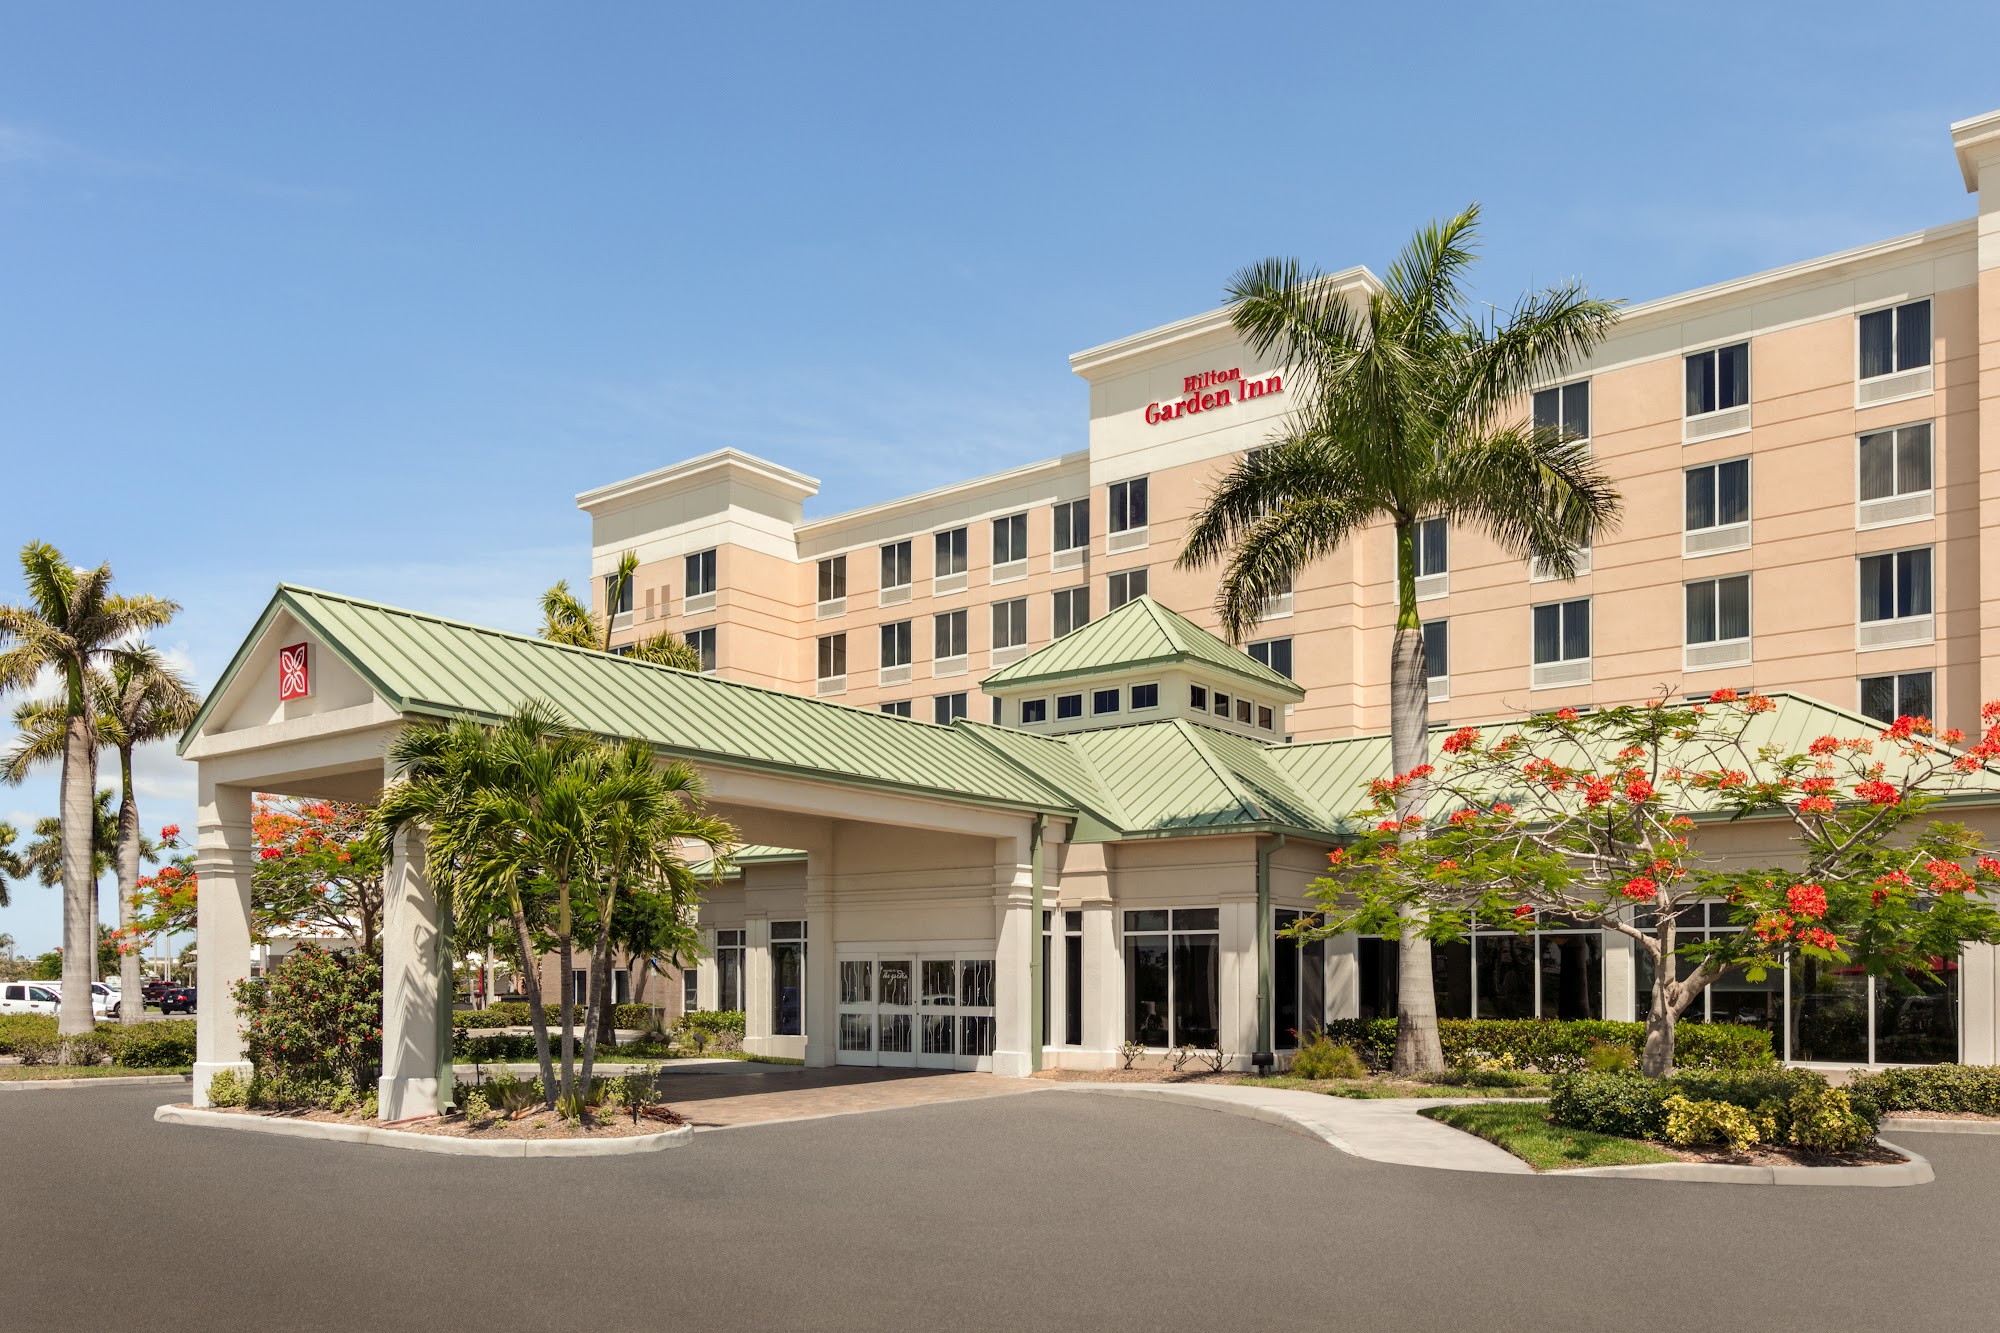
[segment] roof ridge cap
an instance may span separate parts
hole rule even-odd
[[[1271,815],[1235,779],[1218,761],[1217,757],[1210,749],[1205,739],[1186,718],[1174,718],[1173,723],[1216,778],[1237,800],[1241,808],[1255,820],[1270,821]]]

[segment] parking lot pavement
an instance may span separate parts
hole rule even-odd
[[[454,1158],[154,1124],[152,1089],[100,1089],[0,1101],[0,1155],[13,1227],[0,1273],[6,1327],[28,1329],[436,1329],[441,1326],[680,1328],[1478,1329],[1593,1330],[1651,1324],[1791,1330],[1994,1327],[2000,1288],[1986,1233],[2000,1186],[2000,1138],[1929,1135],[1937,1184],[1900,1190],[1798,1190],[1442,1172],[1374,1163],[1258,1122],[1180,1105],[1084,1094],[993,1097],[702,1134],[682,1152],[575,1161]]]

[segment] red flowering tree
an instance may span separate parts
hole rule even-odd
[[[1542,910],[1626,934],[1654,966],[1642,1070],[1656,1078],[1672,1073],[1675,1023],[1704,990],[1734,968],[1756,982],[1791,953],[1888,977],[1932,975],[1968,941],[2000,940],[2000,919],[1986,893],[2000,883],[2000,860],[1981,854],[1978,834],[1926,815],[1943,800],[1979,786],[2000,796],[1986,765],[2000,757],[2000,703],[1986,706],[1984,736],[1967,749],[1957,732],[1934,735],[1928,720],[1904,717],[1878,734],[1824,735],[1800,749],[1771,734],[1772,699],[1722,690],[1701,706],[1658,701],[1581,715],[1569,708],[1515,727],[1459,730],[1444,740],[1436,764],[1371,784],[1366,833],[1330,855],[1330,870],[1312,889],[1322,907],[1306,933],[1399,936],[1415,907],[1431,940],[1462,939],[1473,922],[1526,932]],[[1783,829],[1786,851],[1755,867],[1702,852],[1698,833],[1705,823],[1761,820]],[[1676,928],[1680,907],[1722,899],[1741,930],[1680,940]],[[1426,811],[1398,819],[1398,799],[1419,779],[1431,789]],[[1404,840],[1413,823],[1427,836]]]

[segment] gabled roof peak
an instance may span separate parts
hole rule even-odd
[[[1036,685],[1120,674],[1150,667],[1181,666],[1201,674],[1224,673],[1282,699],[1302,699],[1305,693],[1297,684],[1147,595],[1142,595],[984,679],[981,687],[990,693],[1011,692]]]

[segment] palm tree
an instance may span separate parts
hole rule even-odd
[[[29,871],[22,853],[15,850],[13,844],[18,835],[18,830],[10,824],[0,820],[0,908],[11,906],[11,897],[7,882],[12,879],[26,879]],[[13,941],[10,935],[6,937],[10,952]]]
[[[1298,406],[1265,447],[1250,452],[1217,481],[1191,525],[1178,565],[1185,569],[1225,562],[1215,604],[1227,632],[1237,640],[1257,622],[1264,599],[1285,590],[1299,571],[1380,523],[1390,526],[1395,542],[1398,603],[1390,668],[1392,756],[1397,775],[1408,775],[1427,759],[1427,672],[1415,592],[1417,527],[1433,516],[1479,528],[1510,554],[1543,562],[1557,577],[1573,578],[1579,554],[1616,521],[1620,498],[1579,441],[1522,419],[1521,399],[1589,354],[1614,324],[1617,309],[1574,282],[1521,298],[1505,317],[1475,318],[1461,284],[1475,255],[1477,205],[1417,232],[1388,270],[1379,290],[1358,301],[1294,260],[1268,259],[1239,272],[1228,284],[1235,327],[1258,355],[1273,355],[1289,371]],[[1406,1073],[1442,1067],[1429,948],[1420,912],[1405,920],[1400,956],[1395,1070]],[[1422,810],[1425,785],[1418,775],[1400,793],[1399,821]]]
[[[598,617],[570,588],[565,579],[550,587],[542,596],[544,623],[538,635],[545,640],[605,652],[611,652],[612,616]],[[667,630],[657,635],[630,646],[624,654],[635,659],[690,672],[701,672],[700,652]],[[629,587],[639,562],[635,552],[625,552],[607,590],[607,608],[614,608],[623,600],[624,590]]]
[[[89,1001],[95,942],[90,814],[96,785],[98,736],[88,682],[91,672],[106,663],[123,640],[166,624],[179,608],[176,603],[152,597],[112,595],[109,564],[85,571],[70,566],[57,549],[46,543],[28,543],[20,553],[29,602],[0,607],[0,693],[31,689],[45,670],[58,674],[63,691],[64,736],[60,790],[61,878],[64,894],[64,988],[58,1031],[64,1035],[89,1032],[94,1027]]]

